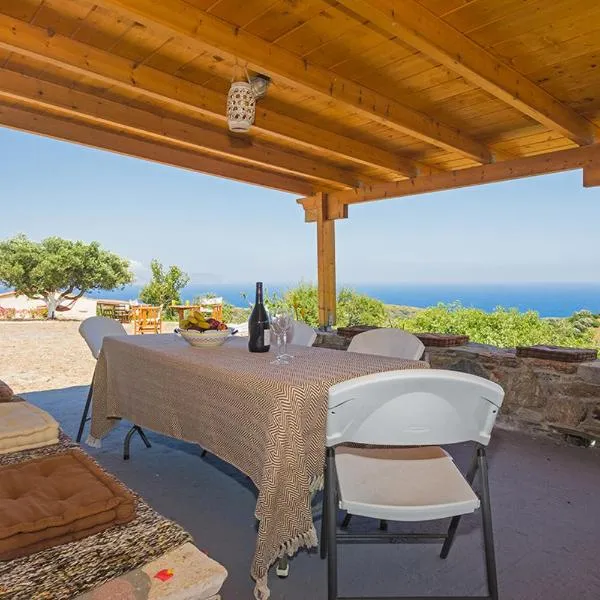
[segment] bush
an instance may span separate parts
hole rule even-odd
[[[337,300],[337,326],[347,326],[361,324],[384,326],[388,321],[385,305],[380,301],[345,287],[339,292]],[[288,289],[282,295],[276,294],[266,294],[265,303],[269,311],[273,311],[279,308],[286,307],[292,310],[296,320],[304,322],[316,328],[319,324],[318,297],[318,289],[316,285],[310,283],[302,282],[295,287]]]
[[[0,307],[0,320],[14,320],[16,315],[16,309],[14,308],[6,308]]]
[[[147,285],[143,287],[140,293],[140,298],[144,303],[156,306],[161,305],[165,311],[164,318],[169,319],[174,317],[174,311],[170,308],[172,304],[181,304],[180,291],[186,286],[189,281],[189,276],[176,266],[170,266],[166,272],[162,264],[154,258],[151,262],[152,279]]]
[[[469,335],[471,341],[501,347],[513,347],[523,345],[548,344],[553,345],[583,347],[594,345],[592,329],[582,327],[581,320],[577,319],[573,322],[569,319],[542,319],[535,310],[522,313],[515,309],[507,309],[500,307],[489,313],[479,309],[466,308],[457,303],[448,305],[442,304],[419,311],[414,317],[394,320],[394,326],[416,333],[429,332]]]
[[[44,306],[41,306],[29,309],[22,309],[18,310],[14,308],[6,308],[0,307],[0,320],[43,320],[47,319],[48,313],[48,308]]]
[[[367,325],[380,326],[389,325],[385,306],[381,301],[347,288],[343,288],[340,292],[337,299],[337,326],[341,327],[357,325]]]
[[[281,299],[271,297],[268,307],[270,311],[275,304],[283,304],[289,307],[292,311],[296,320],[304,322],[313,327],[317,327],[319,323],[318,296],[318,289],[316,285],[304,282],[300,282],[297,286],[286,291]]]

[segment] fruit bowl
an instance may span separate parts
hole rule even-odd
[[[221,346],[232,334],[231,329],[223,330],[210,330],[202,331],[177,329],[176,332],[191,345],[195,347],[212,347]]]

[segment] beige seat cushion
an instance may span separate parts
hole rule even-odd
[[[0,454],[35,448],[58,443],[58,424],[51,415],[39,408],[27,402],[0,403]]]
[[[219,600],[219,592],[227,576],[226,569],[203,553],[191,543],[186,543],[139,568],[104,584],[78,597],[74,600],[112,600],[117,597],[151,600]],[[155,576],[164,570],[171,570],[173,576],[163,581]]]
[[[10,402],[14,396],[13,391],[6,383],[0,380],[0,402]]]
[[[402,521],[424,521],[471,513],[479,508],[479,500],[448,454],[438,447],[394,448],[376,448],[337,446],[335,459],[340,491],[340,507],[352,514],[375,518]]]

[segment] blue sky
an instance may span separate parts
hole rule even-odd
[[[291,195],[0,128],[0,240],[21,232],[37,240],[52,235],[97,242],[131,260],[141,281],[146,277],[149,261],[156,257],[166,264],[177,264],[190,273],[193,282],[245,282],[259,279],[275,282],[315,281],[316,277],[316,252],[315,225],[304,223],[302,211]],[[583,189],[579,171],[523,180],[385,201],[350,207],[350,218],[337,224],[338,281],[352,283],[546,281],[600,281],[600,253],[598,247],[598,224],[600,220],[600,188]]]

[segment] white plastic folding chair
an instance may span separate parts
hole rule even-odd
[[[383,539],[431,538],[443,540],[441,557],[446,558],[454,540],[461,515],[472,513],[481,507],[488,590],[488,595],[476,598],[498,600],[498,594],[486,454],[485,450],[504,395],[502,388],[493,382],[470,374],[440,370],[406,370],[373,374],[334,385],[329,392],[326,444],[325,488],[321,540],[321,556],[328,559],[328,600],[339,600],[337,582],[337,542],[375,540]],[[378,532],[364,535],[337,534],[337,508],[352,514],[380,519],[407,522],[452,518],[447,532],[438,534],[394,534]],[[470,441],[476,444],[475,455],[466,477],[461,474],[450,456],[439,446]],[[480,475],[481,492],[478,497],[471,486],[478,471]],[[451,596],[437,597],[428,600],[448,600]],[[370,447],[344,446],[349,443],[366,445]],[[418,600],[413,595],[403,600]],[[455,600],[467,600],[463,595]]]
[[[347,350],[353,352],[379,355],[406,359],[411,360],[417,360],[421,358],[424,352],[425,348],[423,344],[417,337],[410,333],[400,329],[392,328],[378,328],[361,333],[353,337]]]
[[[108,336],[117,336],[128,335],[122,324],[116,320],[100,316],[95,316],[84,320],[79,327],[79,332],[86,342],[94,358],[97,360],[100,354],[104,338]],[[138,425],[133,425],[127,434],[124,441],[124,459],[128,460],[130,456],[130,441],[134,433],[138,433],[146,447],[150,449],[151,445],[144,431]],[[94,383],[93,378],[89,389],[76,440],[80,444],[83,434],[84,428],[87,421],[93,393],[93,387]]]
[[[300,321],[294,320],[293,325],[292,335],[288,337],[288,342],[297,345],[311,347],[314,343],[317,337],[316,331],[306,323]]]
[[[418,360],[422,358],[424,354],[425,348],[424,344],[414,335],[401,329],[393,328],[379,328],[367,331],[353,337],[348,347],[347,351],[352,352],[385,356],[410,360]],[[347,514],[342,524],[342,528],[348,528],[352,517],[351,514]],[[387,522],[384,520],[380,520],[380,529],[384,532],[387,528]]]

